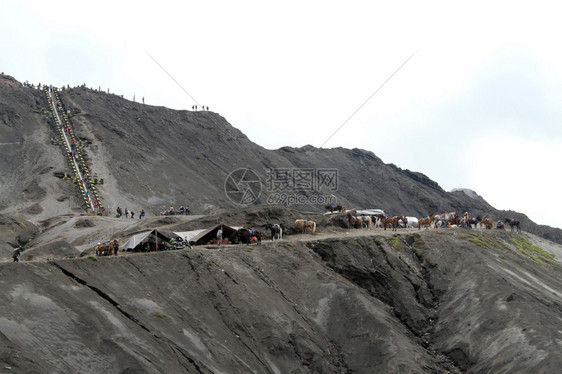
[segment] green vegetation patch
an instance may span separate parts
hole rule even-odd
[[[397,237],[390,237],[386,239],[389,245],[396,250],[400,250],[402,246],[402,244],[399,238]]]
[[[283,241],[279,241],[278,240],[277,245],[280,246],[287,248],[290,248],[295,246],[295,244],[291,242]]]
[[[97,261],[99,259],[95,256],[89,256],[86,258],[93,261]]]
[[[161,318],[166,318],[166,315],[162,312],[156,312],[155,315],[156,317]]]
[[[472,233],[470,234],[462,234],[461,237],[481,247],[486,249],[490,247],[495,247],[504,250],[509,250],[505,243],[497,238],[486,236],[480,236]]]
[[[517,248],[522,254],[530,258],[534,262],[540,265],[543,265],[543,262],[549,263],[554,265],[557,264],[553,254],[547,252],[541,248],[533,244],[526,238],[520,235],[516,238],[512,238],[511,241]]]

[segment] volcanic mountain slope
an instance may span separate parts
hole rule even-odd
[[[49,215],[55,214],[61,211],[67,211],[68,202],[62,204],[60,197],[66,195],[66,199],[75,192],[73,186],[63,182],[57,178],[53,177],[53,171],[65,169],[65,161],[60,150],[56,151],[50,145],[50,137],[54,136],[54,131],[46,120],[46,99],[40,90],[22,87],[21,83],[5,75],[0,76],[0,212],[12,212],[23,209],[28,208],[28,213],[35,215],[41,213],[41,207],[37,203],[42,203],[48,200],[52,209]]]
[[[355,149],[284,148],[273,151],[258,147],[216,113],[176,111],[129,102],[118,97],[84,88],[66,89],[61,95],[71,114],[76,134],[89,143],[86,150],[92,169],[107,181],[100,189],[107,207],[146,208],[150,216],[143,220],[86,215],[75,200],[74,185],[60,178],[66,169],[61,150],[48,142],[57,133],[50,122],[44,92],[23,86],[11,77],[0,75],[0,251],[0,364],[4,371],[30,373],[335,373],[412,372],[425,373],[462,372],[557,373],[561,364],[561,247],[527,232],[541,229],[521,214],[496,211],[480,198],[461,191],[448,193],[424,175],[382,163],[373,153]],[[321,216],[322,206],[297,206],[298,211],[268,204],[239,207],[227,198],[223,188],[226,175],[236,167],[255,169],[266,188],[268,168],[335,168],[339,171],[337,201],[349,207],[379,207],[395,214],[420,215],[435,211],[469,210],[473,215],[514,216],[523,220],[524,234],[480,229],[404,230],[400,232],[348,229],[343,214]],[[122,252],[116,257],[84,256],[97,240],[126,237],[149,228],[178,231],[204,227],[221,222],[259,228],[267,221],[282,222],[288,227],[286,240],[254,246],[199,246],[194,249],[143,254]],[[199,219],[191,216],[155,217],[162,209],[188,203],[196,213],[219,212]],[[296,234],[293,220],[301,215],[319,221],[317,234]],[[9,262],[12,245],[25,244],[22,258],[33,255],[32,261]],[[560,230],[545,228],[545,235],[559,235]],[[267,203],[267,193],[256,202]]]
[[[320,232],[316,235],[292,236],[286,241],[265,242],[260,246],[202,246],[194,249],[143,254],[122,254],[118,257],[66,259],[45,262],[1,263],[0,274],[0,364],[11,372],[88,373],[383,373],[458,373],[462,372],[557,373],[562,362],[560,354],[562,324],[560,320],[562,284],[560,274],[561,246],[550,246],[551,255],[532,246],[536,236],[493,230],[440,229],[393,233],[367,230]],[[114,218],[90,217],[95,221]]]
[[[239,168],[251,168],[258,174],[263,190],[255,204],[270,203],[272,194],[270,170],[332,169],[338,171],[337,190],[324,189],[318,192],[297,192],[301,194],[334,196],[339,204],[349,208],[381,208],[390,214],[418,216],[451,211],[463,212],[500,219],[512,217],[520,220],[525,230],[562,243],[562,231],[534,224],[522,213],[497,211],[479,196],[474,197],[460,191],[447,193],[425,175],[384,163],[371,152],[357,149],[320,149],[309,146],[298,148],[285,147],[277,150],[268,150],[255,144],[218,114],[205,111],[179,111],[132,102],[118,96],[81,87],[61,90],[62,100],[69,111],[76,136],[88,143],[84,151],[91,170],[106,181],[99,188],[103,204],[113,211],[118,205],[137,212],[144,208],[148,215],[157,215],[170,206],[189,205],[194,213],[203,214],[240,207],[225,194],[225,180],[232,171]],[[48,102],[42,91],[24,86],[8,75],[0,75],[0,134],[2,138],[0,165],[0,214],[18,214],[18,222],[28,221],[37,224],[56,215],[77,213],[74,209],[79,203],[72,184],[59,178],[67,170],[60,147],[49,144],[49,139],[58,135],[48,115]],[[322,211],[325,204],[295,204],[295,208],[307,211]],[[8,241],[11,246],[17,244],[13,237]]]

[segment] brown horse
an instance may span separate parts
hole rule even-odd
[[[348,212],[347,213],[347,217],[350,225],[356,228],[361,228],[364,226],[368,229],[370,229],[372,224],[372,220],[370,216],[362,215],[357,215],[357,209],[353,209]]]
[[[395,216],[391,218],[386,219],[388,220],[386,221],[391,223],[392,231],[397,231],[397,227],[399,226],[399,221],[403,221],[404,225],[405,228],[407,223],[407,218],[403,216]]]
[[[303,234],[305,231],[305,230],[307,227],[311,229],[311,233],[315,233],[316,228],[316,224],[314,221],[301,219],[297,219],[295,222],[295,223],[297,226],[301,226]]]
[[[377,215],[377,226],[379,221],[385,230],[388,229],[392,229],[392,231],[396,231],[396,229],[398,226],[399,221],[402,220],[405,224],[409,220],[404,217],[400,216],[388,217],[381,215]]]
[[[494,227],[495,222],[491,218],[487,218],[480,221],[480,227],[484,226],[487,229],[493,229]]]
[[[351,209],[353,210],[348,211],[346,215],[348,220],[349,225],[355,228],[359,228],[361,225],[361,221],[355,216],[356,212],[356,209]]]
[[[420,230],[423,225],[425,225],[427,230],[429,227],[434,220],[436,215],[435,213],[428,217],[423,217],[419,219],[418,224],[418,230]]]
[[[95,247],[95,252],[97,256],[110,255],[111,255],[111,252],[114,252],[114,255],[118,255],[119,243],[117,239],[115,239],[107,243],[104,243],[100,244]]]

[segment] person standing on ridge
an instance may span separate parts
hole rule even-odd
[[[219,229],[217,231],[216,237],[219,247],[222,241],[223,234],[222,225],[221,225]]]
[[[13,251],[13,262],[19,262],[19,256],[21,255],[21,251],[20,247],[16,247]]]

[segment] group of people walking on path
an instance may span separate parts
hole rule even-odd
[[[201,106],[201,110],[205,111],[209,111],[209,107],[207,106]],[[192,107],[192,111],[197,111],[198,109],[198,105],[193,105]]]
[[[181,205],[178,210],[177,212],[173,206],[172,206],[167,210],[161,212],[161,215],[166,215],[164,216],[171,215],[189,215],[191,212],[189,207],[187,206]]]
[[[191,212],[188,206],[181,205],[178,211],[172,206],[167,210],[161,213],[161,215],[189,215]],[[123,209],[119,206],[116,208],[115,215],[117,217],[131,218],[134,219],[135,217],[135,213],[127,208]],[[143,208],[138,216],[139,220],[140,219],[144,218],[146,213]]]
[[[134,219],[135,214],[136,213],[127,209],[129,208],[125,208],[124,210],[118,206],[116,210],[116,217],[122,217],[129,218],[129,214],[131,219]],[[144,209],[141,209],[141,211],[138,217],[141,219],[145,217],[145,213]]]

